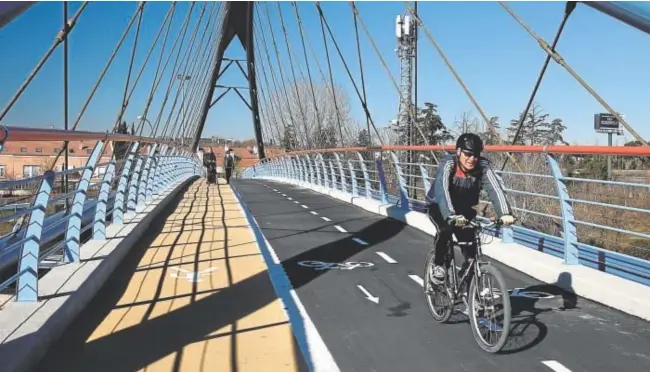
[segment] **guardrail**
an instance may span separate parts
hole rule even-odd
[[[58,172],[49,170],[38,176],[14,181],[0,181],[0,190],[33,185],[35,192],[29,207],[17,210],[0,218],[0,224],[17,221],[12,231],[0,238],[0,291],[15,290],[15,301],[37,301],[39,272],[61,262],[70,263],[79,262],[81,245],[84,237],[105,241],[107,224],[123,224],[125,213],[143,209],[156,196],[178,181],[195,175],[204,176],[204,169],[197,156],[186,149],[175,147],[166,141],[150,138],[116,134],[7,127],[0,127],[0,151],[7,141],[60,141],[97,140],[85,166]],[[56,179],[70,173],[79,173],[80,177],[75,189],[67,193],[53,194]],[[111,141],[129,143],[124,159],[117,159],[112,153],[109,162],[98,163]],[[73,200],[67,211],[51,213],[51,206],[67,197]],[[93,174],[97,172],[100,166],[106,169],[97,182],[91,183]]]
[[[517,225],[497,232],[505,242],[514,242],[563,259],[566,265],[582,265],[650,286],[650,191],[650,150],[646,147],[556,146],[487,146],[483,154],[491,163],[518,218]],[[313,150],[288,153],[264,160],[242,172],[242,178],[268,178],[299,181],[348,193],[352,196],[378,200],[385,204],[392,204],[407,211],[425,211],[424,196],[434,180],[437,161],[455,150],[445,146],[384,146],[378,147]],[[635,174],[634,179],[645,178],[644,183],[607,179],[607,162],[611,162],[618,178],[630,172]],[[481,199],[486,218],[494,213],[484,193]],[[498,170],[506,162],[503,171]]]

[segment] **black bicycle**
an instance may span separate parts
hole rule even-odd
[[[511,304],[505,281],[499,270],[488,262],[483,260],[481,245],[481,238],[483,230],[501,224],[493,223],[482,225],[474,220],[468,223],[467,227],[475,227],[476,259],[467,259],[459,269],[456,265],[454,246],[461,246],[451,238],[445,256],[445,264],[447,268],[447,279],[444,284],[439,285],[432,282],[432,273],[434,265],[435,248],[428,253],[425,264],[424,287],[425,298],[431,315],[436,321],[443,323],[448,321],[456,307],[461,301],[465,304],[474,338],[482,349],[491,353],[497,353],[504,345],[510,332],[511,314]],[[448,301],[447,305],[436,307],[433,302],[434,295]],[[493,303],[499,299],[503,300],[500,306]],[[489,278],[494,277],[496,284]],[[469,291],[465,290],[469,282]],[[487,331],[488,335],[484,335],[482,331]],[[469,300],[466,299],[469,294]]]

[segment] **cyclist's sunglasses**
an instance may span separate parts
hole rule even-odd
[[[473,157],[478,158],[480,157],[480,153],[476,153],[466,150],[461,150],[461,153],[467,157]]]

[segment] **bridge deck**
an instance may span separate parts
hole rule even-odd
[[[149,371],[214,371],[221,370],[244,371],[293,371],[305,369],[304,362],[296,345],[281,302],[277,299],[258,246],[232,190],[226,185],[208,185],[203,181],[197,181],[185,192],[171,216],[162,216],[156,232],[152,230],[148,240],[135,247],[105,286],[42,360],[36,370],[51,371],[132,371],[145,369]]]

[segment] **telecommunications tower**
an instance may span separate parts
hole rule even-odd
[[[417,48],[417,34],[416,23],[410,15],[406,14],[404,16],[398,15],[396,19],[397,55],[400,60],[400,87],[399,106],[396,127],[395,129],[398,135],[398,144],[405,145],[414,145],[415,130],[414,123],[417,118],[412,115],[417,115],[416,109],[413,104],[412,94],[413,90],[413,82],[414,62],[416,58]],[[408,175],[406,181],[409,186],[407,192],[411,198],[416,198],[415,192],[414,166],[410,165],[414,162],[412,151],[407,151],[399,153],[400,162],[407,164],[405,170]]]
[[[402,16],[398,15],[396,19],[397,55],[400,60],[400,87],[399,108],[397,120],[397,129],[400,136],[399,143],[408,145],[412,143],[413,119],[412,115],[414,112],[412,96],[413,88],[413,68],[416,52],[416,35],[415,24],[410,15],[406,15]]]

